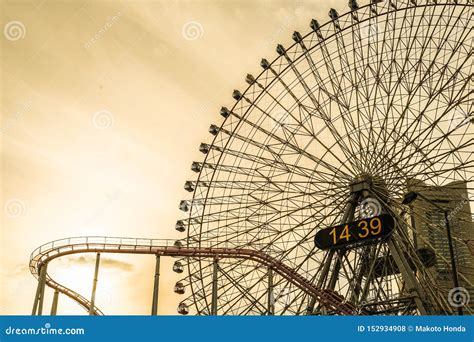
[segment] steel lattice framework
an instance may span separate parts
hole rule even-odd
[[[343,298],[372,314],[452,313],[454,309],[449,306],[443,291],[421,257],[413,238],[416,234],[415,219],[441,234],[445,232],[444,223],[431,220],[422,212],[412,212],[410,221],[401,199],[414,183],[429,188],[448,188],[467,192],[467,204],[462,207],[462,219],[472,226],[471,212],[473,184],[472,65],[472,3],[467,1],[373,1],[368,5],[359,7],[355,1],[349,1],[349,11],[341,16],[331,8],[328,23],[310,22],[311,31],[304,35],[294,31],[292,46],[277,45],[278,57],[271,62],[261,59],[262,72],[256,77],[247,74],[245,91],[234,91],[235,104],[229,108],[223,107],[219,113],[225,118],[221,125],[211,125],[212,143],[201,143],[200,150],[205,156],[203,162],[193,162],[191,169],[197,173],[197,180],[187,181],[184,188],[192,193],[192,198],[181,202],[180,207],[188,215],[177,223],[177,230],[187,232],[181,243],[187,248],[204,246],[257,250],[271,256],[300,274],[316,287]],[[294,286],[292,282],[252,260],[212,260],[186,256],[180,262],[187,265],[187,275],[181,282],[190,290],[182,303],[196,314],[329,314],[328,308],[310,293]],[[359,205],[370,198],[397,219],[397,228],[391,237],[375,244],[328,252],[315,249],[313,238],[318,229],[363,216]],[[450,265],[440,245],[420,234],[417,238],[435,253],[437,261]],[[467,248],[470,241],[455,231],[454,238],[460,249]],[[463,282],[472,288],[471,277],[464,268],[459,274]]]
[[[174,257],[191,256],[199,258],[210,258],[251,260],[274,271],[303,291],[310,294],[339,314],[352,314],[356,313],[354,306],[349,303],[345,303],[338,297],[314,287],[309,281],[287,266],[262,252],[250,249],[213,248],[203,247],[186,248],[174,245],[172,240],[111,237],[91,237],[75,237],[58,240],[47,243],[34,250],[30,258],[30,271],[38,280],[42,274],[45,279],[45,284],[72,299],[88,311],[95,315],[103,315],[103,312],[83,296],[53,280],[46,272],[48,263],[55,259],[68,255],[86,253],[113,253],[136,254],[149,254],[159,256],[169,256]]]

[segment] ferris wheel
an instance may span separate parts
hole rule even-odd
[[[222,123],[210,125],[211,142],[199,145],[204,158],[191,166],[197,177],[184,183],[191,196],[179,204],[187,216],[177,222],[176,229],[182,233],[178,246],[252,249],[268,255],[289,267],[318,288],[352,306],[362,314],[448,314],[457,312],[447,294],[452,272],[447,243],[455,244],[458,282],[469,291],[473,290],[473,268],[470,272],[474,160],[474,145],[472,85],[472,3],[468,1],[413,0],[395,1],[373,1],[361,7],[353,0],[343,15],[331,8],[326,23],[311,20],[309,33],[293,32],[291,45],[276,47],[277,57],[272,61],[261,59],[262,72],[257,76],[246,75],[246,91],[233,91],[234,105],[221,108]],[[251,260],[187,257],[175,261],[174,270],[184,275],[175,288],[184,297],[178,309],[181,314],[270,315],[334,314],[313,297],[271,269]],[[447,242],[445,221],[420,198],[408,205],[405,194],[421,193],[437,206],[449,209],[452,237]],[[352,241],[347,230],[355,222],[370,238]],[[392,227],[382,233],[382,217],[390,217]],[[326,245],[315,243],[315,236],[327,234]]]

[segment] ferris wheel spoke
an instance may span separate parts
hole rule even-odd
[[[403,165],[403,168],[406,173],[410,172],[423,161],[424,163],[429,162],[425,169],[431,167],[436,164],[443,160],[439,159],[439,154],[432,157],[431,158],[438,158],[437,162],[430,162],[430,157],[425,153],[423,151],[428,149],[432,151],[440,151],[441,146],[445,140],[449,141],[447,137],[453,134],[458,127],[454,127],[450,132],[444,133],[435,139],[429,140],[427,144],[421,146],[416,149],[422,156],[422,159],[414,161],[409,165],[409,160],[413,160],[413,155],[408,155],[405,157],[399,157],[398,162]],[[441,154],[441,156],[455,155],[457,158],[457,156],[454,152],[466,150],[471,145],[472,137],[470,140],[462,144],[458,144],[456,147],[452,144],[453,148]],[[420,136],[430,128],[434,129],[441,118],[441,116],[438,120],[432,123],[422,132],[420,132]],[[414,141],[409,141],[406,145],[412,145]],[[463,163],[463,160],[458,159],[459,163]],[[443,115],[443,116],[449,112],[447,109]],[[442,168],[444,167],[444,163]],[[392,176],[391,174],[388,176]]]
[[[359,115],[361,109],[366,107],[361,107],[360,104],[371,99],[368,93],[368,91],[364,96],[363,92],[356,91],[359,89],[359,81],[360,80],[362,83],[367,85],[369,79],[366,75],[366,71],[368,68],[368,63],[363,65],[362,61],[365,61],[363,48],[361,38],[360,26],[357,24],[357,30],[352,30],[357,34],[353,34],[353,44],[355,47],[353,50],[353,58],[357,63],[358,59],[361,62],[359,66],[354,67],[355,73],[357,75],[359,74],[357,71],[359,68],[365,71],[359,75],[359,79],[355,77],[356,81],[355,86],[356,92],[356,109],[358,125],[359,128],[361,122]],[[369,45],[371,41],[370,35],[374,33],[373,27],[377,28],[375,33],[378,33],[378,25],[379,24],[375,23],[376,26],[372,26],[374,23],[369,21],[368,32],[365,39]],[[383,40],[383,46],[385,46],[386,40],[387,27],[389,27],[388,21],[385,26]],[[378,63],[379,69],[377,72],[378,76],[380,73],[380,68],[382,67],[382,63],[380,62]],[[362,141],[361,132],[359,129],[359,140]],[[365,161],[367,166],[370,163],[367,159]],[[382,61],[383,52],[382,52],[380,59]],[[394,12],[395,19],[397,11]],[[363,146],[360,146],[361,151]],[[393,24],[393,30],[395,27]],[[362,86],[361,89],[365,89]],[[382,127],[383,130],[383,124]]]
[[[306,196],[314,196],[318,194],[324,194],[324,196],[319,197],[315,197],[316,201],[328,200],[330,198],[328,194],[328,190],[324,191],[318,190],[314,191],[306,192],[296,191],[296,194],[290,197],[281,198],[277,198],[273,200],[267,200],[263,202],[257,198],[254,198],[255,202],[251,205],[248,201],[246,206],[242,207],[238,207],[232,210],[226,209],[225,211],[215,212],[212,214],[223,214],[227,212],[229,213],[234,210],[239,210],[250,209],[255,206],[269,205],[269,204],[281,202],[283,200],[289,201],[295,199]],[[223,204],[222,200],[226,198],[226,197],[215,198],[209,197],[209,205],[213,205],[213,200],[221,200],[214,203],[218,205]],[[330,192],[334,192],[339,189],[343,189],[343,185],[338,187],[333,187]],[[244,193],[236,196],[247,196],[251,195],[251,191],[250,193]],[[233,199],[227,200],[228,204],[230,200],[237,203],[241,203],[241,201]],[[314,202],[307,205],[304,209],[309,208],[314,204]],[[194,202],[200,202],[200,199],[195,199]],[[204,214],[200,216],[205,216]],[[298,210],[302,208],[298,208]],[[287,191],[284,192],[287,193]]]
[[[450,110],[455,107],[454,106],[442,112],[442,114],[422,131],[416,131],[416,128],[420,123],[422,115],[424,114],[431,104],[436,99],[436,95],[441,93],[441,92],[449,87],[449,82],[447,82],[444,87],[437,91],[431,99],[429,99],[424,108],[420,112],[417,118],[412,123],[408,128],[412,133],[410,137],[408,137],[409,141],[407,145],[411,145],[417,138],[423,136],[423,134],[433,132],[435,127],[436,129],[438,124],[442,118],[449,114]],[[461,95],[468,82],[465,82],[461,89],[458,91],[457,95],[453,99],[454,102],[457,97]],[[402,149],[396,153],[398,154],[401,153],[401,158],[402,158],[405,150]],[[459,72],[460,68],[458,68],[455,73],[451,76],[449,81],[453,79],[453,76]],[[466,58],[462,65],[467,62],[468,58]],[[415,125],[415,129],[411,129],[414,123]],[[443,134],[444,137],[447,137],[447,134]],[[413,137],[416,133],[417,137]],[[462,101],[461,99],[458,101]]]
[[[410,108],[408,107],[414,96],[416,94],[429,76],[429,72],[435,64],[436,58],[441,50],[438,48],[435,56],[420,82],[412,89],[411,93],[414,94],[410,96],[407,104],[405,108],[404,113]],[[446,89],[449,85],[451,81],[460,71],[463,67],[464,63],[461,66],[457,67],[455,71],[445,83],[444,87],[441,87],[428,101],[428,103],[425,107],[425,111],[427,107],[428,109],[428,105],[432,103],[436,97],[436,94],[439,94]],[[419,124],[424,111],[421,111],[415,119],[410,125],[407,130],[408,132],[412,131],[411,140],[416,131],[415,129],[411,129],[413,124]],[[448,64],[455,53],[462,44],[463,39],[461,42],[456,48],[454,48],[447,62]],[[448,68],[442,68],[440,76],[438,79],[437,84],[438,86]],[[391,131],[395,131],[398,125],[398,123],[402,121],[405,115],[403,114],[398,117],[400,118],[395,125],[394,129]],[[447,32],[443,38],[446,39],[446,35],[448,35],[452,32]],[[464,62],[466,62],[467,62],[468,58],[466,58]]]
[[[388,94],[388,106],[385,112],[389,113],[394,107],[395,101],[395,97],[398,93],[398,96],[403,96],[403,93],[401,93],[401,86],[404,81],[408,82],[407,77],[408,72],[406,72],[410,59],[408,58],[403,58],[403,65],[398,68],[395,67],[395,71],[402,70],[401,74],[397,72],[398,80]],[[415,44],[419,35],[419,30],[424,28],[421,24],[425,18],[425,12],[430,8],[425,7],[420,17],[419,23],[416,27],[415,33],[412,33],[413,27],[416,25],[413,25],[414,17],[412,17],[412,21],[409,26],[410,26],[410,31],[408,35],[411,39],[408,43],[407,55],[410,55],[415,48],[416,50]],[[405,117],[405,113],[409,108],[407,103],[404,111],[402,115],[400,115],[397,121],[394,125],[392,132],[396,132],[399,123],[403,121]],[[397,44],[402,41],[400,37],[403,33],[403,26],[400,31],[400,35],[397,40]],[[382,146],[381,151],[385,150],[387,142],[387,139],[385,139]],[[394,57],[392,61],[392,65],[398,66]],[[412,99],[416,93],[416,91],[409,91],[412,94],[411,99]],[[410,89],[407,83],[405,87],[406,89]],[[427,20],[429,26],[432,20]],[[377,143],[380,136],[380,133],[378,138],[377,136]],[[398,51],[398,49],[394,49],[393,51]],[[419,85],[423,84],[419,81]],[[389,138],[392,136],[390,134]],[[378,131],[382,132],[383,130]],[[415,66],[419,64],[417,63]],[[404,23],[405,21],[401,22]]]
[[[345,108],[344,104],[335,96],[333,96],[329,90],[328,90],[324,81],[318,70],[318,67],[312,57],[310,50],[308,50],[302,39],[296,38],[297,41],[301,46],[304,52],[303,55],[305,59],[308,64],[315,83],[315,88],[308,91],[309,94],[313,94],[313,91],[317,90],[319,94],[324,93],[328,98],[330,100],[334,101],[338,106],[341,112],[341,108]],[[314,98],[314,100],[316,103],[314,110],[323,121],[326,126],[334,134],[337,130],[336,131],[329,116],[323,109],[323,104]],[[313,29],[316,33],[313,32],[313,34],[319,35],[320,33],[317,28],[318,23],[314,22],[312,23]],[[354,141],[348,136],[351,145],[357,143],[357,141]],[[352,124],[355,128],[355,123],[351,117]],[[359,147],[361,149],[360,138],[358,141]],[[299,35],[296,31],[294,36],[298,37]],[[321,45],[321,40],[319,40],[319,45]]]
[[[265,314],[267,309],[261,302],[263,297],[267,294],[265,292],[258,297],[252,296],[251,292],[257,284],[264,280],[265,275],[263,275],[249,287],[245,288],[238,283],[248,274],[241,275],[235,279],[227,274],[225,270],[221,268],[222,273],[227,280],[229,285],[222,291],[224,291],[236,288],[240,294],[247,298],[250,305],[248,306],[247,313],[251,311],[255,307],[260,306],[256,309],[262,314]],[[225,315],[231,312],[233,304],[236,304],[234,299],[228,302],[229,309],[223,313]],[[236,298],[236,295],[231,297]]]
[[[422,131],[417,133],[417,137],[413,137],[415,130],[411,130],[412,126],[421,120],[423,114],[434,99],[432,97],[425,106],[423,110],[422,109],[417,117],[408,127],[406,131],[411,131],[413,132],[410,137],[406,137],[410,140],[405,143],[405,147],[398,150],[391,155],[391,159],[396,158],[401,153],[400,159],[403,155],[405,150],[406,150],[407,146],[411,146],[418,136],[422,136],[426,132],[428,132],[434,128],[443,116],[447,115],[449,111],[445,111],[443,115],[439,117],[429,125]],[[441,92],[446,88],[441,88],[437,93]],[[404,132],[402,136],[407,136]],[[450,79],[452,79],[452,75]],[[461,93],[462,89],[461,91],[458,93]],[[401,116],[403,115],[405,114],[401,114]],[[467,62],[467,57],[466,60]]]
[[[318,223],[327,223],[325,222],[329,215],[337,213],[341,213],[346,201],[340,200],[347,197],[347,195],[342,195],[338,197],[340,198],[335,197],[335,202],[340,204],[335,206],[328,214],[324,215],[319,218],[314,214],[306,218],[301,222],[295,225],[292,225],[291,229],[288,230],[281,233],[276,239],[269,242],[272,244],[277,242],[277,240],[283,240],[287,235],[291,233],[297,228],[303,225],[303,224],[314,223],[313,219],[316,219]],[[297,244],[286,251],[282,256],[282,258],[290,254],[295,248],[299,248]],[[309,236],[312,232],[312,230],[309,230],[301,241],[305,241]],[[338,219],[335,216],[334,219]]]
[[[327,146],[315,135],[316,134],[306,127],[305,122],[303,122],[294,116],[291,111],[282,105],[281,102],[268,92],[265,88],[264,91],[270,96],[273,101],[279,105],[281,109],[285,111],[286,115],[288,115],[298,124],[300,128],[305,130],[307,135],[312,138],[316,142],[325,149],[326,153],[329,153],[334,158],[339,161],[341,165],[345,167],[349,173],[349,175],[353,171],[344,164],[342,162],[332,149]],[[296,146],[295,144],[290,143],[290,140],[286,140],[285,146],[289,147],[315,162],[321,163],[330,170],[333,169],[330,165],[326,163],[321,159]],[[253,103],[253,106],[263,114],[270,118],[271,118],[271,113],[267,113],[264,109],[260,108],[256,103]],[[341,152],[345,153],[345,149],[340,147]],[[337,140],[334,145],[338,144]],[[283,82],[279,77],[280,82]]]
[[[342,113],[341,109],[346,109],[343,111],[347,113],[348,105],[343,103],[337,96],[333,96],[329,90],[327,89],[326,84],[323,79],[319,72],[315,62],[312,58],[311,53],[306,47],[302,39],[295,39],[301,46],[304,52],[303,55],[310,68],[310,70],[315,82],[315,88],[310,90],[308,85],[306,90],[309,96],[311,96],[313,104],[316,106],[315,110],[324,114],[322,118],[325,122],[326,125],[330,124],[329,115],[321,108],[323,108],[320,102],[314,97],[313,92],[314,91],[324,92],[330,100],[334,101],[338,106]],[[353,119],[349,116],[348,120],[350,120],[354,128],[355,126]],[[322,50],[323,43],[320,39],[319,46]],[[316,24],[313,25],[313,30],[317,31]],[[297,70],[294,65],[292,68],[296,74]],[[295,31],[294,37],[297,33]],[[343,115],[344,121],[346,119]]]
[[[233,235],[220,243],[225,243],[230,241],[229,239],[235,240],[240,236],[244,236],[253,231],[251,230],[261,229],[265,226],[280,222],[284,218],[289,217],[297,212],[307,208],[311,208],[315,204],[309,204],[304,207],[280,212],[280,215],[275,215],[271,218],[268,219],[263,222],[257,221],[262,223],[260,223],[254,227],[248,230],[242,231],[238,231]],[[239,221],[243,223],[250,220],[252,216],[248,216],[246,219]],[[210,230],[209,233],[218,232],[219,228],[214,229],[216,230]],[[256,216],[259,211],[259,208],[255,208],[254,212]],[[230,226],[235,224],[235,222],[230,222],[228,225]],[[237,218],[242,217],[239,215],[234,216]],[[226,226],[220,228],[222,229],[226,229]]]
[[[333,91],[331,94],[325,86],[323,87],[319,86],[319,91],[325,93],[330,100],[337,104],[337,108],[341,114],[341,120],[344,127],[345,131],[349,131],[350,128],[355,127],[354,121],[350,114],[350,99],[347,99],[342,85],[345,78],[349,83],[349,87],[354,87],[354,82],[352,79],[351,73],[348,69],[350,64],[347,60],[347,52],[344,44],[343,37],[340,31],[336,29],[335,39],[339,53],[339,58],[338,60],[341,67],[337,73],[332,59],[324,41],[321,41],[319,47],[327,68],[328,78],[332,87]],[[344,141],[338,131],[334,126],[328,115],[322,118],[325,124],[330,130],[336,141],[344,142]],[[350,147],[344,144],[344,151],[346,151],[346,157],[351,155],[354,150],[354,145],[356,141],[352,139],[350,135],[348,135],[348,140]],[[334,79],[339,72],[341,74],[341,78],[336,82]],[[349,158],[351,163],[357,163],[357,159]],[[361,169],[360,162],[356,168]],[[348,96],[350,96],[352,92],[347,92]],[[320,81],[316,84],[325,84]],[[344,54],[341,55],[340,51],[344,51]]]

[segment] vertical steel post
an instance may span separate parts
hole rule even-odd
[[[342,220],[341,223],[342,224],[350,222],[354,219],[354,215],[356,207],[360,194],[359,192],[353,193],[349,202],[347,206],[346,211]],[[335,286],[338,279],[341,266],[341,258],[345,253],[345,249],[337,251],[338,257],[335,262],[334,268],[330,279],[328,285],[325,287],[332,290]]]
[[[444,216],[446,225],[448,242],[451,261],[451,265],[453,276],[454,287],[459,289],[459,283],[457,269],[456,265],[454,249],[452,241],[451,230],[449,219],[449,215],[448,211],[444,210]],[[457,309],[458,315],[463,315],[463,313],[462,306],[458,306]]]
[[[33,307],[32,311],[32,315],[36,315],[37,314],[38,306],[40,302],[40,298],[45,295],[44,294],[44,284],[46,280],[47,264],[45,264],[39,267],[38,283]]]
[[[152,304],[151,315],[157,315],[158,307],[159,284],[160,270],[160,256],[156,255],[155,271],[154,278],[154,284],[153,293]]]
[[[52,303],[51,312],[51,316],[55,316],[57,314],[58,300],[59,293],[58,290],[55,290]]]
[[[342,224],[350,221],[353,219],[356,206],[359,195],[359,192],[353,192],[345,208],[343,216],[340,223]],[[327,258],[325,264],[323,268],[320,276],[316,285],[317,288],[321,288],[329,273],[333,258],[334,258],[335,250],[331,250],[327,252]],[[307,314],[311,315],[313,313],[316,302],[316,298],[312,297],[309,304],[307,308]],[[334,271],[333,276],[334,278],[334,273],[338,273],[340,267],[339,258],[338,258],[334,267]],[[330,280],[330,283],[335,282]]]
[[[95,311],[94,309],[95,307],[96,287],[97,289],[98,276],[100,260],[100,253],[97,253],[95,267],[93,283],[92,290],[90,305],[89,311],[89,315],[93,315]]]
[[[273,279],[273,270],[270,268],[268,268],[268,291],[267,306],[268,304],[267,313],[269,315],[274,315],[275,304],[274,295],[273,288],[274,290]]]
[[[403,278],[406,283],[408,292],[413,294],[415,303],[421,315],[425,315],[429,314],[423,302],[424,296],[424,292],[422,288],[418,283],[402,251],[398,245],[395,241],[392,236],[387,243],[391,254]]]
[[[413,239],[415,250],[419,249],[418,248],[418,240],[416,228],[415,218],[415,214],[414,210],[413,205],[411,205],[409,206],[410,210],[410,223],[411,221]]]
[[[214,257],[213,266],[213,270],[212,289],[212,294],[211,311],[211,315],[217,315],[217,290],[218,270],[218,259]]]
[[[47,264],[46,264],[42,267],[41,276],[41,287],[39,300],[38,315],[42,315],[43,307],[44,303],[45,289],[46,280],[47,268]]]

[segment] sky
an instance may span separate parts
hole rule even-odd
[[[36,286],[28,267],[30,253],[37,247],[50,241],[73,236],[113,236],[155,238],[181,238],[174,229],[175,221],[183,216],[178,209],[179,200],[190,197],[183,187],[185,181],[194,178],[190,168],[192,160],[201,161],[203,156],[198,150],[199,143],[212,140],[207,130],[211,123],[221,123],[219,108],[233,104],[232,90],[246,88],[245,77],[246,73],[259,74],[261,57],[274,59],[276,44],[290,45],[293,31],[308,32],[311,18],[326,22],[331,6],[342,13],[347,11],[347,0],[273,1],[142,1],[22,0],[10,1],[0,0],[0,36],[1,184],[2,221],[0,235],[0,314],[30,314]],[[149,314],[151,305],[154,257],[104,254],[102,258],[96,304],[107,314]],[[49,271],[54,279],[89,298],[92,286],[94,255],[88,254],[61,258],[50,263]],[[162,257],[159,305],[159,314],[175,314],[180,297],[173,293],[173,285],[181,277],[170,270],[174,259]],[[64,296],[60,296],[58,314],[85,314],[84,310]],[[49,312],[52,294],[50,289],[46,295],[45,311]]]

